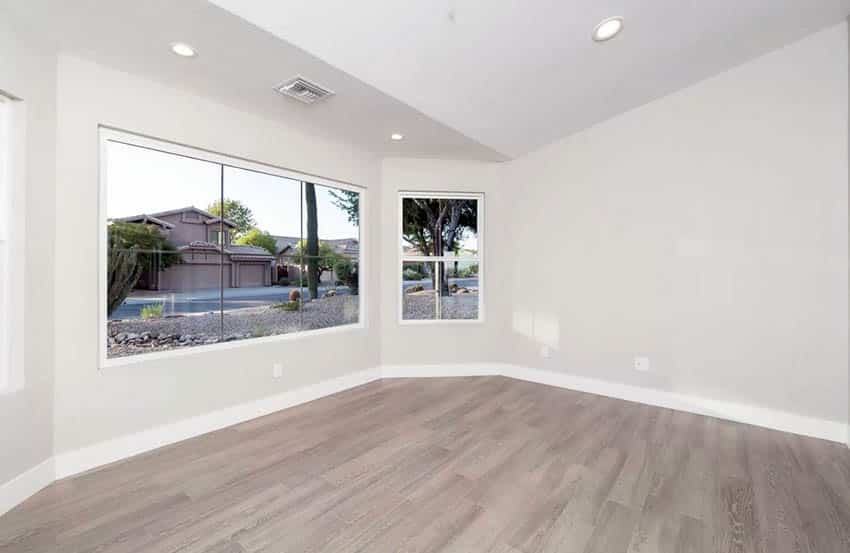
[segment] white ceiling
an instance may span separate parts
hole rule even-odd
[[[850,13],[850,0],[334,0],[212,0],[223,7],[508,157],[518,156],[574,132],[713,75],[842,20]],[[624,33],[601,45],[590,40],[591,30],[601,19],[618,14],[625,17]]]
[[[850,0],[322,0],[213,0],[216,6],[204,0],[0,0],[0,17],[55,43],[59,49],[181,88],[374,152],[378,155],[500,160],[516,157],[572,133],[708,77],[843,20],[850,12]],[[338,92],[327,101],[309,107],[276,94],[271,87],[298,73]],[[624,33],[607,43],[594,43],[589,35],[597,22],[611,15],[625,16]],[[167,46],[177,40],[195,45],[200,55],[191,61],[173,56]],[[402,143],[388,140],[392,131],[405,133]]]
[[[85,57],[109,66],[210,97],[223,103],[296,126],[300,129],[363,148],[380,156],[405,156],[497,160],[504,160],[503,156],[292,45],[203,0],[0,0],[0,18],[65,52]],[[280,95],[273,90],[274,86],[299,73],[335,91],[337,95],[316,105],[305,105]],[[192,59],[179,58],[170,52],[169,45],[177,40],[194,45],[200,55]],[[401,131],[407,136],[403,142],[390,141],[390,133]]]

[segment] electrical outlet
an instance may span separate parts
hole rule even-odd
[[[551,358],[552,354],[550,346],[544,345],[541,348],[540,352],[541,356],[543,359],[547,359]]]
[[[274,363],[273,366],[273,377],[276,378],[281,378],[283,374],[283,367],[282,363]]]
[[[648,357],[634,357],[634,370],[642,372],[646,372],[650,370],[650,361]]]

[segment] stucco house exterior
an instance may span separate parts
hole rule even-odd
[[[120,218],[114,221],[152,225],[157,227],[182,255],[182,263],[160,270],[156,267],[147,268],[136,288],[151,290],[181,291],[219,288],[219,283],[223,281],[224,287],[229,288],[271,286],[275,267],[275,257],[263,248],[253,246],[232,244],[232,235],[236,225],[226,219],[222,219],[204,210],[190,206],[184,208]]]
[[[291,281],[299,279],[301,269],[294,259],[301,237],[273,236],[276,242],[277,248],[276,262],[277,268],[277,280],[284,278]],[[320,239],[321,243],[328,244],[338,253],[356,262],[359,260],[359,241],[355,238],[344,238],[342,239],[330,239],[326,240]],[[334,273],[329,271],[322,274],[321,282],[334,282],[338,279]]]

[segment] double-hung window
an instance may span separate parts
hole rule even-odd
[[[483,194],[404,192],[400,196],[400,277],[401,283],[400,318],[402,322],[429,321],[483,321],[482,287],[483,279]]]

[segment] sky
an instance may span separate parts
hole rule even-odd
[[[107,159],[107,218],[114,218],[153,213],[190,206],[206,209],[221,197],[220,168],[217,164],[109,141]],[[225,166],[224,181],[224,197],[238,200],[252,211],[258,227],[274,235],[296,237],[301,234],[301,182],[294,180]],[[357,226],[350,223],[345,212],[333,205],[328,187],[316,186],[319,239],[358,238],[359,234]]]

